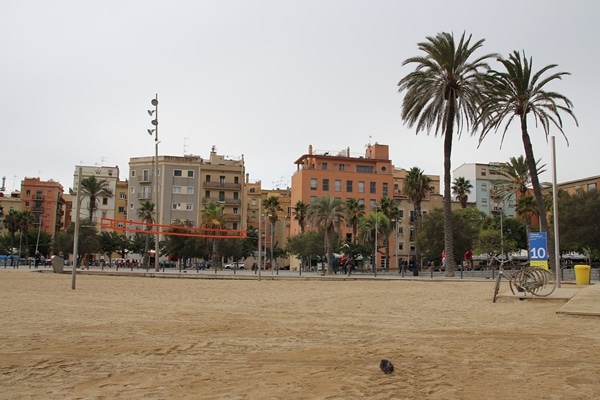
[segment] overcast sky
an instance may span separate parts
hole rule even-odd
[[[558,182],[599,175],[598,94],[600,90],[598,25],[600,2],[543,0],[491,2],[468,0],[416,2],[369,0],[154,1],[4,0],[0,2],[0,39],[2,54],[0,65],[0,103],[2,150],[0,157],[0,176],[6,176],[6,190],[18,189],[24,176],[58,180],[68,191],[77,164],[119,166],[122,180],[128,177],[128,158],[154,155],[154,138],[148,135],[150,101],[158,92],[160,155],[193,154],[208,158],[213,144],[219,153],[235,158],[244,156],[251,182],[261,180],[264,188],[289,185],[296,167],[293,163],[312,145],[315,150],[336,152],[349,147],[353,156],[363,155],[367,142],[388,144],[395,167],[419,167],[427,173],[443,176],[443,139],[408,129],[400,118],[402,97],[397,90],[397,82],[415,67],[401,65],[406,58],[418,55],[417,43],[444,30],[459,36],[463,31],[485,41],[481,54],[495,52],[506,55],[515,50],[525,50],[537,70],[548,64],[558,64],[557,70],[573,74],[547,88],[571,98],[580,127],[567,118],[565,128],[570,147],[555,128]],[[513,125],[500,151],[500,134],[489,136],[478,150],[476,137],[464,135],[453,145],[452,170],[465,163],[501,161],[524,154],[518,126]],[[551,166],[551,151],[542,130],[529,122],[536,157]],[[552,181],[548,172],[540,180]]]

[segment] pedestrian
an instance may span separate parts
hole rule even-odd
[[[466,261],[466,264],[467,268],[473,269],[473,258],[472,260],[473,254],[472,249],[469,248],[465,254],[464,257]]]
[[[441,259],[442,269],[445,270],[446,264],[446,259],[445,250],[443,250],[441,255]]]

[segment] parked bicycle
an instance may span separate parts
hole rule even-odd
[[[554,274],[548,270],[540,267],[528,266],[517,270],[511,273],[504,271],[501,266],[496,278],[494,291],[493,302],[496,302],[497,296],[499,291],[501,279],[503,278],[509,281],[510,290],[513,294],[522,293],[526,296],[528,292],[534,296],[545,297],[553,293],[556,287],[556,280]]]

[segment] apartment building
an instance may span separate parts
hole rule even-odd
[[[20,193],[18,190],[10,193],[6,192],[0,192],[0,235],[4,235],[8,233],[8,231],[4,225],[4,220],[6,216],[12,210],[16,212],[22,211],[22,206]]]
[[[158,201],[159,219],[158,223],[169,226],[177,221],[189,221],[195,226],[200,226],[202,219],[202,212],[209,203],[214,202],[222,205],[227,229],[246,229],[246,195],[243,189],[245,171],[243,157],[232,159],[216,153],[214,146],[208,159],[193,155],[177,156],[158,156],[158,199],[155,200],[154,157],[143,157],[131,158],[129,164],[129,182],[127,214],[129,220],[138,221],[137,211],[143,201]]]
[[[116,201],[117,185],[119,181],[119,166],[84,166],[80,165],[75,167],[74,176],[73,189],[71,195],[73,204],[76,210],[78,200],[80,203],[80,213],[79,217],[83,220],[90,220],[89,197],[83,194],[78,199],[80,171],[81,173],[81,180],[94,176],[99,181],[106,181],[106,186],[111,196],[99,196],[96,200],[95,209],[93,214],[91,220],[100,233],[105,229],[101,227],[101,219],[104,218],[116,219]],[[73,213],[71,217],[74,223],[77,216]]]
[[[476,204],[477,209],[489,215],[502,209],[503,213],[510,217],[516,216],[516,196],[514,193],[506,199],[503,204],[493,197],[497,186],[510,180],[499,173],[506,163],[498,162],[491,162],[486,164],[480,163],[466,163],[460,166],[453,171],[453,178],[465,177],[473,186],[471,192],[468,196],[468,201]]]
[[[570,181],[565,182],[557,184],[558,188],[567,192],[571,194],[574,194],[581,190],[584,191],[598,190],[600,186],[600,176],[591,176],[593,177],[584,178],[576,180]]]
[[[52,180],[45,181],[41,181],[39,177],[31,178],[26,178],[21,181],[21,210],[28,211],[32,214],[34,219],[33,224],[49,234],[53,237],[59,231],[63,229],[65,224],[64,217],[64,209],[65,201],[63,198],[63,186],[59,183]]]

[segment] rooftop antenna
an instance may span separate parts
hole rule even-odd
[[[184,157],[186,155],[187,141],[188,140],[190,139],[188,137],[184,137],[183,152]]]

